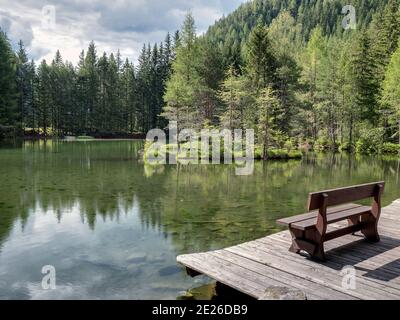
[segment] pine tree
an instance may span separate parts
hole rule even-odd
[[[110,86],[109,77],[109,63],[108,58],[105,51],[102,56],[98,59],[97,70],[99,78],[99,87],[98,108],[96,111],[96,119],[95,128],[103,134],[107,131],[110,130],[110,126],[113,121],[109,104],[109,90]]]
[[[85,84],[87,86],[85,89],[85,126],[84,130],[89,133],[94,131],[96,125],[99,121],[97,118],[101,115],[97,110],[98,99],[99,93],[99,77],[97,67],[97,56],[96,47],[93,41],[89,45],[86,55],[84,63],[83,72],[86,79]]]
[[[38,126],[42,134],[46,137],[49,135],[49,128],[51,125],[51,107],[53,103],[52,98],[51,89],[50,68],[44,59],[39,66],[37,72],[37,89],[36,87],[37,95],[37,108]]]
[[[237,129],[244,129],[244,112],[247,89],[245,85],[245,79],[237,75],[237,71],[235,70],[234,66],[231,66],[226,73],[226,77],[221,86],[219,93],[219,99],[224,103],[224,108],[219,118],[220,123],[222,127],[232,130]]]
[[[338,61],[340,57],[340,48],[338,43],[333,39],[329,39],[327,45],[326,56],[321,62],[321,66],[320,70],[321,74],[320,82],[318,87],[319,93],[319,101],[316,107],[318,111],[323,130],[322,131],[324,137],[328,139],[329,143],[328,148],[336,150],[338,145],[339,107],[340,109],[340,85],[337,81],[339,77],[339,68]]]
[[[168,32],[164,42],[163,59],[163,63],[165,68],[169,71],[171,67],[172,61],[174,57],[173,56],[173,44],[171,38],[170,33]],[[169,74],[167,74],[166,77],[167,79],[169,76]]]
[[[166,105],[163,111],[162,116],[169,120],[173,120],[178,122],[178,127],[187,128],[193,128],[199,125],[196,120],[198,116],[198,110],[196,110],[195,99],[196,90],[200,87],[199,76],[197,71],[198,65],[198,43],[196,37],[196,31],[193,16],[189,13],[186,17],[180,34],[179,43],[176,49],[176,57],[172,67],[173,73],[166,85],[166,92],[164,98]]]
[[[301,26],[296,24],[295,19],[291,16],[289,12],[285,10],[275,19],[274,19],[269,27],[269,37],[271,38],[277,62],[275,90],[284,114],[280,118],[279,125],[280,129],[286,134],[290,133],[292,129],[292,119],[298,108],[298,100],[296,95],[300,89],[300,85],[299,80],[301,76],[301,69],[298,64],[297,59],[299,59],[298,54],[301,48],[301,40],[299,37],[301,30]]]
[[[60,129],[60,133],[62,136],[67,135],[73,135],[77,133],[78,127],[78,108],[79,104],[78,95],[76,90],[77,88],[78,76],[75,68],[72,63],[66,61],[62,69],[62,75],[64,86],[63,91],[64,101],[62,102],[61,117],[60,122],[61,126]]]
[[[37,118],[38,112],[37,107],[38,109],[37,102],[37,91],[36,93],[37,85],[37,81],[36,66],[33,60],[28,63],[27,72],[27,84],[29,89],[28,94],[26,98],[27,100],[27,104],[25,112],[25,117],[24,122],[25,126],[32,129],[31,133],[35,136],[37,132],[36,129],[38,127]]]
[[[259,23],[251,33],[247,48],[247,71],[254,84],[255,88],[260,90],[269,86],[273,87],[276,83],[276,72],[278,65],[276,57],[273,51],[273,47],[268,35],[268,28]]]
[[[137,123],[137,113],[136,92],[136,83],[134,66],[126,58],[123,68],[121,81],[122,85],[122,110],[123,119],[125,119],[124,126],[126,132],[133,133],[135,130]]]
[[[175,53],[173,56],[173,60],[175,60],[176,56],[176,52],[179,46],[180,46],[181,40],[180,31],[178,30],[174,33],[174,37],[173,44],[174,48],[173,52]]]
[[[0,125],[5,126],[12,126],[16,127],[19,116],[17,106],[16,70],[15,57],[8,39],[5,33],[0,28]]]
[[[107,110],[106,115],[108,115],[108,119],[105,119],[104,123],[106,132],[110,132],[113,134],[122,132],[121,126],[122,116],[118,107],[119,89],[119,82],[118,63],[113,53],[111,53],[109,59],[108,63],[107,82]]]
[[[62,136],[64,132],[63,117],[63,113],[66,108],[65,104],[69,104],[67,100],[67,96],[66,92],[67,86],[65,74],[65,67],[60,53],[58,49],[54,58],[50,66],[49,65],[50,89],[49,87],[52,102],[50,106],[50,120],[52,131],[54,135]]]
[[[21,40],[18,45],[19,45],[19,49],[17,53],[17,61],[16,72],[18,95],[18,111],[20,119],[19,120],[22,129],[24,130],[26,122],[27,113],[31,105],[31,101],[29,99],[32,89],[30,80],[29,63],[26,50]]]
[[[224,77],[225,76],[220,52],[210,41],[202,39],[199,43],[199,51],[197,72],[200,80],[196,95],[197,104],[199,113],[199,120],[204,126],[217,125],[216,112],[219,104],[217,92]]]
[[[368,31],[370,33],[372,41],[371,49],[375,63],[375,77],[378,84],[383,82],[387,66],[390,61],[390,57],[397,48],[400,35],[400,8],[397,0],[389,0],[389,1],[384,10],[376,14]]]
[[[144,44],[138,59],[137,76],[137,95],[139,110],[138,123],[138,127],[141,132],[146,132],[149,128],[147,127],[149,114],[148,111],[148,107],[150,79],[150,71],[151,73],[150,64],[150,59],[147,49]]]
[[[268,152],[270,145],[270,141],[271,135],[274,129],[275,129],[274,124],[276,121],[275,115],[280,113],[276,111],[280,108],[278,99],[275,96],[271,87],[270,86],[261,90],[260,94],[257,99],[258,111],[258,138],[259,142],[263,147],[263,159],[266,160],[268,159]]]
[[[366,31],[361,31],[356,42],[356,46],[353,52],[352,59],[352,69],[354,80],[354,93],[357,106],[361,113],[361,119],[367,120],[373,124],[376,124],[378,119],[377,100],[379,89],[379,85],[376,80],[375,74],[376,68],[376,62],[374,59],[371,48],[371,40]]]
[[[339,50],[337,77],[336,81],[338,85],[338,91],[340,107],[338,109],[342,116],[341,133],[342,145],[344,141],[344,129],[347,128],[348,132],[348,137],[347,139],[349,152],[353,150],[355,146],[354,139],[354,135],[355,127],[359,120],[360,116],[360,111],[357,105],[354,95],[354,79],[352,62],[351,60],[353,47],[352,44],[355,40],[355,36],[353,35],[344,40],[339,48],[336,49]]]
[[[400,85],[399,87],[400,79],[400,47],[394,52],[387,69],[383,86],[382,103],[388,106],[392,112],[392,116],[393,124],[398,123],[399,128],[397,133],[399,137],[399,145],[400,143]]]
[[[77,67],[77,73],[76,80],[74,88],[76,100],[75,110],[71,113],[76,116],[74,118],[76,134],[81,135],[86,132],[87,116],[88,118],[87,111],[87,92],[89,87],[88,82],[88,78],[86,74],[85,67],[85,54],[84,50],[82,50],[79,57],[79,61]]]
[[[382,23],[381,36],[384,40],[384,45],[385,43],[384,49],[389,56],[395,52],[398,46],[398,42],[400,37],[400,6],[398,0],[390,0],[386,6],[384,11]]]
[[[326,55],[326,41],[321,28],[315,28],[312,32],[311,37],[304,52],[303,58],[303,81],[307,88],[307,90],[304,99],[304,104],[309,107],[305,111],[305,117],[308,121],[309,130],[314,141],[318,139],[319,128],[318,105],[320,101],[319,88],[319,84],[321,83],[322,73],[322,63]]]

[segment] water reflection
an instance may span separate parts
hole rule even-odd
[[[400,197],[399,184],[400,159],[350,156],[345,154],[309,155],[301,161],[256,163],[254,175],[237,177],[233,167],[223,165],[146,167],[138,158],[142,143],[129,141],[107,142],[40,142],[3,146],[0,151],[0,298],[175,298],[185,289],[203,284],[208,279],[200,278],[197,283],[185,275],[175,262],[175,256],[182,253],[215,249],[260,237],[279,230],[275,224],[277,218],[302,212],[305,208],[307,192],[338,186],[386,179],[385,205]],[[57,291],[43,291],[41,287],[41,267],[46,264],[53,264],[57,270]]]

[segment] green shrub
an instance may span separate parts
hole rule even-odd
[[[290,151],[288,155],[289,157],[289,159],[301,159],[303,156],[302,152],[298,150],[293,150],[291,151]]]
[[[380,152],[383,154],[395,154],[400,153],[400,146],[399,144],[389,143],[383,143],[381,147]]]
[[[298,142],[294,139],[288,139],[284,144],[284,148],[288,150],[292,150],[297,148],[298,144]]]
[[[288,151],[281,149],[270,149],[272,150],[268,150],[268,155],[269,159],[287,159],[288,157]]]
[[[300,159],[302,158],[302,154],[300,151],[294,150],[290,151],[283,149],[272,149],[268,151],[268,155],[269,159],[277,159],[275,160],[284,159]]]
[[[337,143],[334,143],[325,137],[323,136],[322,136],[318,138],[314,145],[314,150],[319,151],[338,150],[339,146]]]
[[[263,157],[263,148],[260,146],[256,146],[254,152],[254,158],[257,160],[261,160]]]
[[[315,141],[314,146],[314,150],[319,151],[324,151],[329,149],[329,144],[328,140],[324,137],[320,137]]]
[[[351,143],[347,141],[340,144],[339,149],[339,151],[346,151],[350,152],[354,150],[355,148],[354,144],[349,144]]]
[[[365,129],[361,131],[361,135],[356,144],[356,151],[357,153],[366,154],[375,154],[380,152],[381,147],[383,143],[383,136],[384,130],[380,128],[373,128],[371,129]]]

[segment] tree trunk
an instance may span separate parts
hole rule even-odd
[[[264,161],[268,160],[268,155],[269,139],[268,134],[269,118],[268,111],[266,115],[266,120],[264,128],[263,147],[263,159]]]
[[[264,161],[268,160],[268,134],[267,131],[264,135],[263,152],[263,159]]]
[[[313,132],[312,135],[313,133],[313,138],[314,142],[316,142],[318,133],[317,124],[317,115],[314,109],[313,114],[313,129],[312,127]]]
[[[349,138],[349,142],[351,150],[352,152],[353,144],[353,121],[354,123],[353,119],[353,115],[351,115],[350,118]]]
[[[400,144],[400,119],[398,119],[399,131],[399,146]]]

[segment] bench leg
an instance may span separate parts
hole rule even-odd
[[[348,226],[354,226],[359,224],[360,222],[360,218],[358,217],[352,217],[354,218],[349,218],[348,221]],[[353,232],[352,234],[353,236],[357,233]]]
[[[317,246],[312,256],[315,259],[322,261],[326,261],[324,246],[324,244],[322,243],[318,245]]]
[[[292,244],[289,250],[290,252],[298,254],[300,253],[301,249],[300,245],[297,243],[296,239],[300,239],[304,237],[304,232],[299,231],[299,230],[292,229],[288,230],[290,231],[292,238]]]
[[[293,240],[292,243],[291,247],[289,248],[289,252],[290,252],[294,253],[299,254],[301,250],[297,244],[296,245],[295,240]]]
[[[315,237],[314,231],[310,232],[306,232],[294,229],[289,229],[292,236],[292,244],[289,250],[291,252],[298,254],[302,251],[306,252],[312,257],[310,258],[316,259],[322,261],[326,261],[324,247],[323,241],[322,243],[315,242],[314,236]]]
[[[368,241],[373,242],[378,242],[380,241],[380,237],[378,231],[378,220],[373,217],[374,216],[364,216],[366,217],[361,217],[361,223],[366,226],[361,231]]]

